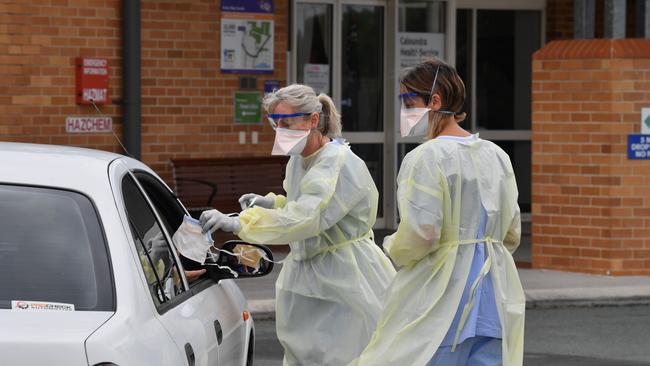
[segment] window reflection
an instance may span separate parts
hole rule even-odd
[[[476,93],[476,118],[479,129],[517,129],[530,130],[531,71],[532,55],[540,46],[540,11],[532,11],[478,10],[477,17],[476,74],[477,78]]]
[[[445,20],[446,10],[445,5],[445,1],[429,0],[401,0],[399,6],[398,14],[399,22],[399,32],[416,32],[439,33],[444,33],[446,25]]]
[[[321,92],[331,95],[332,45],[332,6],[324,4],[299,4],[297,10],[297,17],[298,21],[297,28],[297,77],[298,83],[306,84],[314,88],[318,94]]]
[[[370,173],[379,192],[379,203],[377,217],[383,217],[383,144],[351,144],[352,151],[364,161],[368,167]]]
[[[347,5],[343,7],[342,52],[342,88],[341,107],[343,127],[345,131],[383,131],[383,96],[384,66],[383,7],[373,6]]]

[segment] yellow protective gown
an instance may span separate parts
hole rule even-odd
[[[309,157],[292,156],[288,162],[284,184],[288,197],[275,196],[276,207],[272,209],[254,207],[240,213],[241,230],[237,234],[243,240],[254,243],[273,244],[290,244],[291,251],[284,263],[276,284],[276,324],[278,337],[284,348],[284,365],[345,365],[358,355],[369,341],[383,304],[385,292],[395,274],[394,267],[374,242],[371,229],[376,220],[378,192],[364,162],[351,152],[348,146],[337,142],[331,142]]]
[[[401,218],[397,232],[384,240],[384,250],[400,268],[388,293],[387,301],[371,341],[360,357],[351,364],[372,366],[391,365],[425,365],[433,356],[449,329],[459,304],[473,258],[482,203],[488,215],[484,241],[488,253],[481,273],[492,276],[496,302],[502,330],[503,365],[521,365],[523,361],[523,349],[525,297],[511,253],[518,247],[520,238],[520,214],[517,202],[518,193],[514,174],[508,155],[495,144],[476,137],[465,142],[448,139],[434,139],[422,144],[405,157],[398,176],[398,206]],[[471,294],[467,306],[472,306]]]

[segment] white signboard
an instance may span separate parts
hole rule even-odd
[[[650,108],[642,108],[641,111],[641,134],[650,134]]]
[[[66,133],[104,133],[112,131],[112,117],[66,117]]]
[[[312,87],[318,93],[322,93],[329,94],[329,89],[330,73],[328,64],[305,64],[303,74],[303,83]]]
[[[436,57],[443,60],[445,56],[444,51],[445,33],[412,33],[400,32],[398,35],[398,46],[397,48],[399,69],[413,66],[428,58]]]
[[[237,13],[224,13],[221,22],[221,71],[228,73],[272,73],[274,61],[274,23],[272,15],[247,13],[242,15]]]

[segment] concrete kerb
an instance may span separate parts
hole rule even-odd
[[[586,307],[642,305],[650,305],[650,276],[609,276],[549,270],[518,268],[519,276],[523,286],[526,299],[526,305],[527,309],[540,308]],[[258,320],[275,320],[275,282],[279,274],[279,268],[265,278],[244,279],[237,281],[248,300],[249,311]],[[278,253],[279,259],[284,257],[284,253]]]
[[[602,288],[584,288],[550,289],[525,290],[526,298],[526,309],[546,308],[589,307],[616,306],[650,305],[650,285],[641,287],[637,286]],[[255,320],[275,320],[275,299],[248,300],[248,307]]]
[[[250,312],[255,320],[275,320],[275,299],[263,299],[261,300],[248,300],[248,308]]]
[[[617,287],[583,288],[543,289],[525,290],[526,298],[526,308],[537,308],[585,307],[645,305],[650,304],[650,285],[646,286],[621,286]]]
[[[637,306],[650,305],[650,297],[635,297],[633,298],[608,298],[581,300],[574,299],[568,300],[555,300],[527,301],[526,306],[527,309],[546,309],[561,308],[594,307],[608,307],[631,306]]]

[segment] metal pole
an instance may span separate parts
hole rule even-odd
[[[626,34],[626,0],[605,0],[604,23],[604,38],[625,38]]]
[[[574,39],[587,39],[594,38],[595,22],[595,0],[574,0]]]
[[[124,144],[130,155],[137,159],[141,159],[141,5],[141,0],[122,0],[123,10],[123,99],[123,132]]]

